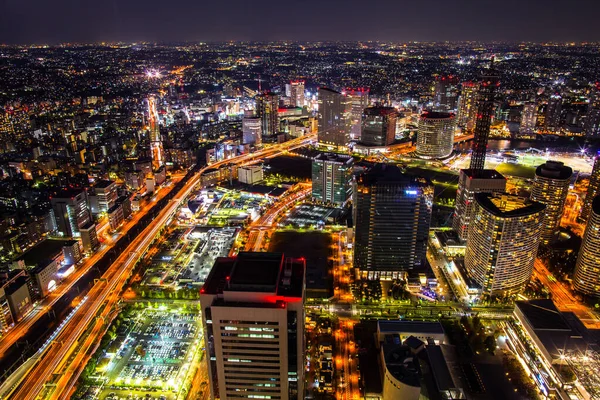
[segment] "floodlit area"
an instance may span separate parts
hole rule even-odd
[[[310,204],[303,204],[288,212],[278,225],[282,227],[290,226],[296,228],[315,228],[322,229],[327,224],[333,223],[342,210],[340,210],[335,208]]]

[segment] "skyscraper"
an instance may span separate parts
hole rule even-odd
[[[453,227],[462,241],[467,241],[468,229],[472,216],[472,210],[474,202],[474,197],[476,193],[485,193],[504,192],[506,188],[506,178],[496,171],[492,169],[477,170],[465,169],[460,169],[457,194],[455,205],[455,213],[453,219]]]
[[[454,111],[457,109],[459,93],[458,87],[459,83],[458,77],[453,75],[442,75],[437,77],[436,76],[434,98],[434,111],[444,111],[442,112]]]
[[[243,144],[260,145],[262,142],[262,120],[257,117],[243,117],[242,122]]]
[[[595,159],[587,191],[580,213],[580,217],[579,217],[582,222],[586,222],[588,220],[592,207],[592,202],[596,196],[600,195],[600,155],[596,155]]]
[[[490,131],[491,120],[494,114],[494,102],[497,88],[500,84],[499,78],[492,67],[485,72],[479,85],[477,100],[477,110],[474,134],[472,155],[471,156],[470,169],[484,169],[487,148],[487,144]]]
[[[323,145],[340,148],[347,146],[350,138],[351,108],[351,104],[348,98],[343,94],[328,88],[319,88],[318,97],[318,142]]]
[[[591,207],[582,243],[578,255],[573,282],[575,290],[583,294],[596,297],[600,296],[600,196],[595,196],[591,202]]]
[[[541,236],[542,244],[549,244],[559,229],[560,224],[572,174],[572,169],[561,162],[555,161],[549,161],[537,167],[531,194],[531,199],[546,205],[544,223]]]
[[[364,110],[369,104],[369,88],[359,88],[357,89],[345,89],[346,96],[350,99],[351,107],[351,125],[350,140],[361,140],[362,124],[362,118]]]
[[[537,108],[537,104],[533,102],[528,102],[524,104],[523,109],[521,115],[521,121],[519,129],[519,138],[535,138],[536,130]]]
[[[387,146],[393,143],[395,139],[396,125],[398,114],[397,110],[392,107],[370,107],[364,109],[362,121],[362,131],[360,137],[360,143],[370,146]]]
[[[256,96],[256,114],[261,120],[261,125],[262,135],[267,138],[275,136],[279,131],[279,118],[278,114],[279,104],[279,97],[276,93],[266,92]]]
[[[450,113],[442,112],[425,112],[420,117],[417,138],[416,152],[419,157],[427,159],[442,159],[448,157],[452,153],[454,142],[454,133],[456,125],[455,115]]]
[[[361,279],[393,279],[401,277],[402,273],[424,263],[432,206],[433,187],[424,181],[405,176],[396,165],[379,164],[357,178],[354,194],[355,245],[354,265],[359,271]]]
[[[476,117],[478,84],[469,81],[467,82],[463,82],[458,104],[457,119],[457,126],[467,132],[471,132],[474,130]]]
[[[600,137],[600,82],[597,82],[590,92],[588,108],[583,126],[585,135],[588,137]]]
[[[314,158],[312,162],[312,196],[315,201],[339,206],[343,206],[351,198],[352,192],[352,187],[353,159],[351,156],[331,153],[321,153]]]
[[[291,105],[298,107],[304,107],[305,103],[305,81],[292,81],[290,84],[290,93]]]
[[[546,105],[545,118],[545,127],[546,131],[551,132],[559,132],[561,125],[562,97],[557,93],[550,96]]]
[[[468,273],[482,288],[483,293],[492,296],[501,296],[517,294],[523,290],[531,277],[535,259],[539,245],[545,206],[540,203],[524,198],[504,193],[476,193],[474,199],[474,204],[472,218],[469,228],[468,239],[465,256],[465,266]]]
[[[211,398],[230,399],[236,398],[257,399],[281,399],[300,400],[304,398],[304,327],[305,263],[303,259],[289,258],[280,253],[242,253],[234,257],[217,259],[201,291],[200,298],[206,347]]]
[[[72,189],[63,191],[55,196],[51,197],[51,204],[55,216],[58,232],[65,237],[79,237],[81,228],[91,222],[91,214],[88,208],[87,201],[87,196],[85,191]]]

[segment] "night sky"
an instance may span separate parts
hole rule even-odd
[[[192,41],[257,40],[317,40],[450,41],[464,40],[553,41],[600,41],[600,0],[429,0],[299,0],[295,1],[235,0],[105,0],[0,0],[0,43],[14,44],[76,42],[124,41]]]

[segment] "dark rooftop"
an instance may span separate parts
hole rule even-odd
[[[409,185],[424,186],[425,184],[420,180],[405,174],[395,165],[379,163],[376,164],[366,172],[359,177],[359,181],[361,181],[366,185],[372,185],[380,183],[391,183]]]
[[[98,189],[104,189],[114,183],[113,181],[107,180],[99,180],[95,185],[94,187]]]
[[[397,108],[381,106],[376,106],[374,107],[369,107],[364,109],[364,114],[367,115],[381,115],[396,114],[399,112],[395,109]]]
[[[449,119],[454,117],[455,116],[453,113],[441,112],[435,112],[429,111],[422,114],[421,113],[420,119]]]
[[[557,179],[564,180],[569,179],[572,175],[572,168],[564,165],[564,163],[557,161],[547,161],[547,162],[537,167],[536,172],[536,176],[539,176],[551,179]]]
[[[229,284],[229,290],[252,291],[261,290],[271,291],[275,292],[283,259],[283,253],[242,252],[239,253],[232,269]]]
[[[416,358],[412,353],[411,348],[403,345],[383,344],[382,347],[382,353],[385,360],[385,367],[397,380],[409,386],[417,387],[421,386],[418,360]]]
[[[62,252],[62,247],[71,245],[72,241],[70,240],[59,240],[47,239],[39,243],[17,258],[17,261],[23,260],[26,266],[31,267],[35,267],[45,260],[52,259]]]
[[[494,169],[484,169],[480,170],[476,169],[462,169],[461,171],[467,176],[473,179],[502,179],[506,180],[506,178],[501,174]]]
[[[525,316],[531,325],[535,330],[570,330],[570,327],[566,323],[561,312],[557,309],[552,300],[548,299],[536,299],[538,300],[522,301],[517,301],[515,304]]]
[[[592,202],[592,209],[595,214],[600,215],[600,195],[599,195],[595,197]]]

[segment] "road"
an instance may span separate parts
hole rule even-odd
[[[199,183],[202,173],[207,170],[233,163],[239,164],[308,143],[317,135],[311,134],[252,153],[217,162],[200,170],[188,180],[177,194],[150,224],[133,240],[122,254],[107,270],[100,281],[89,291],[86,307],[80,308],[38,363],[33,367],[14,394],[17,399],[35,399],[47,383],[56,384],[50,398],[61,398],[69,389],[78,376],[76,369],[71,367],[75,357],[71,357],[79,350],[79,340],[97,316],[108,321],[114,307],[122,300],[120,295],[133,268],[139,259],[147,250],[163,227],[170,221],[179,207]],[[87,337],[99,341],[105,329],[100,329],[96,323]],[[53,383],[53,375],[61,371],[61,378],[57,383]]]
[[[4,335],[0,341],[0,359],[4,356],[5,352],[27,333],[32,326],[46,313],[51,310],[52,306],[71,290],[76,283],[87,273],[112,249],[116,241],[111,236],[93,255],[85,260],[82,265],[78,266],[73,273],[64,279],[57,287],[57,288],[46,297],[28,314],[22,319],[9,331]],[[139,222],[142,217],[152,208],[155,202],[149,202],[119,229],[120,235],[125,233]],[[169,192],[165,190],[158,190],[157,197],[157,201],[164,197]],[[99,236],[107,227],[109,223],[105,222],[98,231]]]

